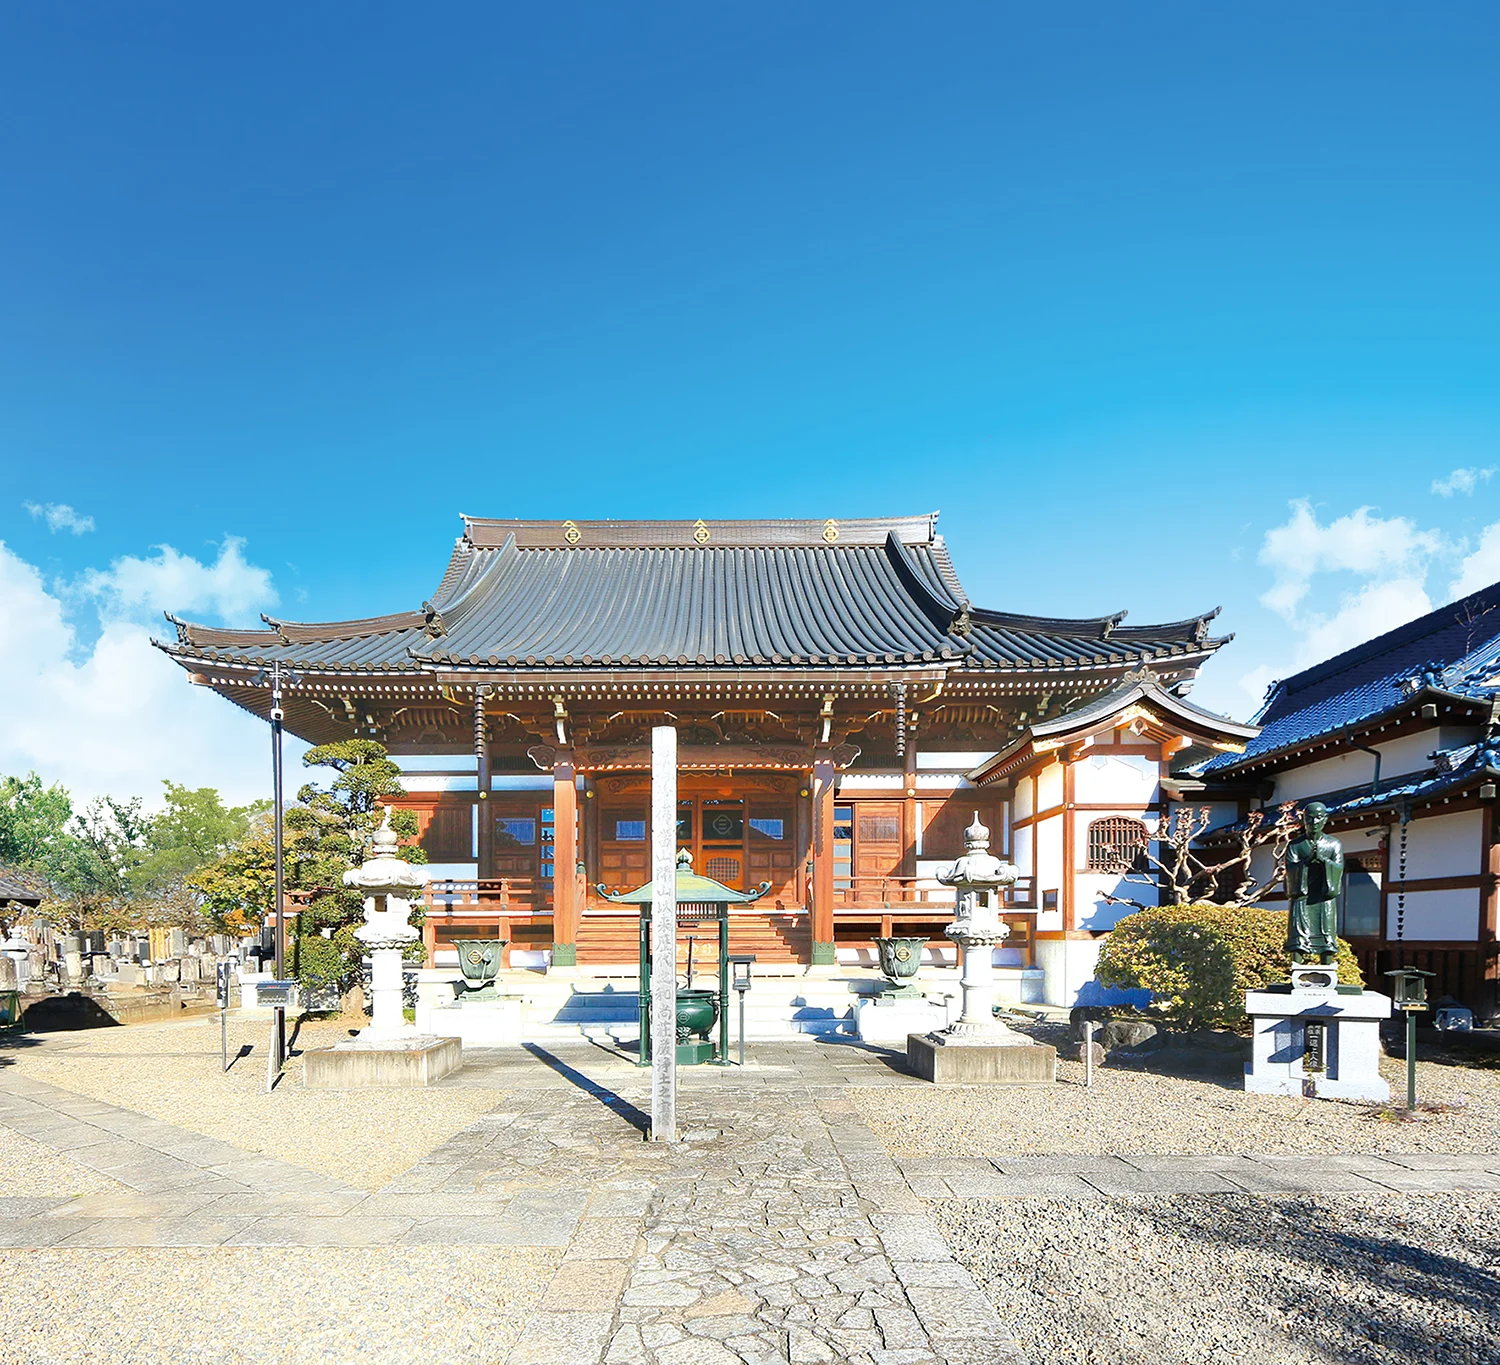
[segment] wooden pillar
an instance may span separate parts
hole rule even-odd
[[[474,709],[474,741],[477,769],[477,838],[475,850],[477,862],[477,877],[481,879],[494,877],[494,820],[490,813],[490,803],[492,780],[484,707],[486,689],[482,688],[476,691]]]
[[[1480,927],[1476,971],[1479,978],[1475,1002],[1475,1014],[1481,1018],[1489,1018],[1500,1012],[1500,981],[1495,977],[1500,965],[1497,961],[1496,941],[1500,936],[1500,835],[1494,802],[1488,801],[1482,805],[1483,819],[1482,866]]]
[[[812,791],[813,855],[811,926],[811,952],[813,965],[833,965],[836,961],[834,942],[834,798],[835,769],[830,753],[819,749],[815,754]]]
[[[903,876],[916,877],[916,848],[918,839],[916,791],[918,729],[916,715],[912,715],[907,723],[903,761],[903,826],[904,850],[901,871]]]
[[[576,781],[571,750],[559,750],[554,761],[553,776],[554,780],[553,803],[554,831],[553,934],[552,965],[569,967],[577,964],[577,936],[581,907],[579,903],[576,869],[578,857]]]
[[[1062,882],[1059,890],[1064,934],[1069,934],[1075,930],[1074,884],[1078,859],[1075,844],[1074,764],[1064,755],[1062,762],[1063,805],[1062,826]]]

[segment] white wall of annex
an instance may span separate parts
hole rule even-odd
[[[1095,754],[1087,755],[1073,765],[1074,798],[1076,802],[1088,804],[1118,803],[1124,806],[1142,807],[1153,804],[1159,799],[1159,763],[1146,755]]]
[[[1075,926],[1080,929],[1103,930],[1112,928],[1120,919],[1134,911],[1135,906],[1114,904],[1104,899],[1105,892],[1150,906],[1158,904],[1158,894],[1154,886],[1127,881],[1117,874],[1085,873],[1075,874],[1074,885]]]
[[[1015,786],[1014,809],[1015,818],[1019,820],[1030,816],[1034,811],[1034,785],[1033,780],[1029,775],[1018,779]]]
[[[1277,775],[1274,802],[1303,799],[1374,781],[1375,755],[1360,750],[1304,764]],[[1425,771],[1433,766],[1429,755],[1436,750],[1473,742],[1481,733],[1476,727],[1434,726],[1415,733],[1371,744],[1381,755],[1381,784],[1399,776]]]
[[[1407,858],[1406,875],[1408,880],[1475,875],[1481,871],[1483,818],[1482,812],[1475,810],[1444,816],[1411,820],[1407,827]],[[1401,832],[1398,824],[1393,830],[1392,857],[1392,876],[1399,875],[1398,861]]]
[[[1015,829],[1013,837],[1013,854],[1012,861],[1022,875],[1029,876],[1034,874],[1035,868],[1033,859],[1034,843],[1034,832],[1032,827],[1026,826]]]
[[[1039,906],[1042,892],[1049,890],[1061,890],[1064,871],[1063,842],[1063,818],[1061,814],[1042,820],[1036,827],[1036,883]]]
[[[1406,941],[1456,941],[1473,942],[1478,938],[1480,895],[1478,887],[1408,893],[1405,898],[1404,930],[1403,937]],[[1392,894],[1387,905],[1387,935],[1394,940],[1397,928],[1397,898]]]
[[[1049,810],[1062,804],[1063,796],[1063,769],[1061,763],[1051,762],[1037,774],[1038,789],[1036,798],[1038,811]]]

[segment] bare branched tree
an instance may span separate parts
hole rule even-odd
[[[1210,807],[1185,807],[1161,822],[1157,833],[1129,847],[1116,847],[1111,850],[1124,883],[1155,888],[1162,904],[1204,903],[1240,907],[1262,899],[1284,881],[1287,851],[1300,829],[1295,802],[1286,802],[1277,807],[1275,819],[1268,823],[1265,810],[1252,811],[1235,834],[1233,852],[1214,863],[1196,842],[1206,831],[1212,816]],[[1250,871],[1252,854],[1269,844],[1275,861],[1271,877],[1262,884]],[[1139,901],[1105,892],[1101,898],[1109,903],[1148,908]]]

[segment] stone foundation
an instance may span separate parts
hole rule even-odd
[[[309,1088],[324,1089],[399,1088],[425,1087],[462,1066],[462,1045],[457,1038],[420,1037],[398,1042],[352,1042],[307,1052],[304,1057],[304,1084]]]
[[[919,1078],[938,1084],[1046,1085],[1054,1083],[1056,1076],[1056,1049],[1048,1045],[989,1046],[968,1044],[947,1045],[930,1034],[911,1034],[907,1041],[908,1066]]]

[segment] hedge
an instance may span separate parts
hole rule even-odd
[[[1239,1027],[1245,1022],[1244,993],[1287,980],[1290,963],[1285,947],[1287,915],[1282,911],[1199,903],[1143,909],[1120,920],[1104,944],[1095,974],[1101,985],[1151,991],[1155,1008],[1176,1028]],[[1353,951],[1345,941],[1339,939],[1337,968],[1341,984],[1364,984]]]

